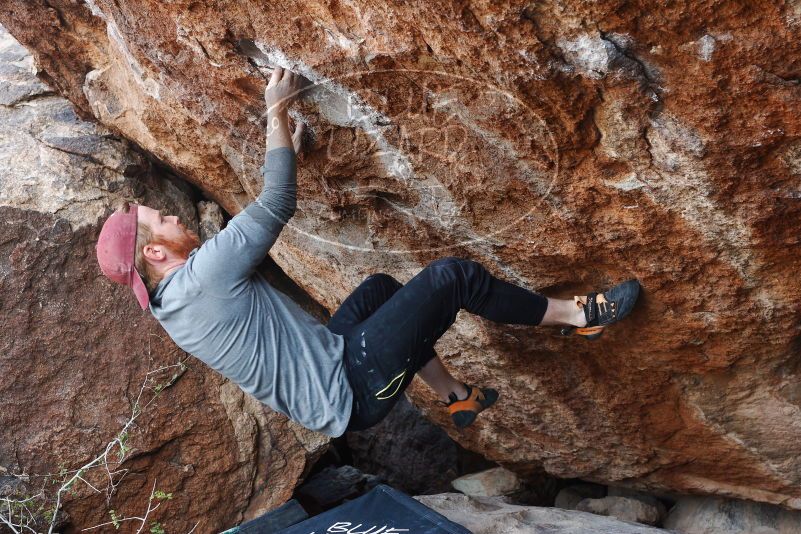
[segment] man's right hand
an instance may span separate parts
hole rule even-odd
[[[273,71],[272,75],[265,90],[265,102],[268,108],[268,115],[273,115],[285,111],[290,103],[296,98],[303,88],[304,80],[301,76],[281,67],[276,67]]]

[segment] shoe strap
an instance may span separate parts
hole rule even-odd
[[[578,307],[583,309],[587,323],[587,327],[603,326],[615,321],[618,313],[618,303],[607,299],[603,293],[591,293],[585,296],[575,296],[574,299]]]
[[[477,413],[483,411],[483,405],[481,401],[485,401],[485,397],[482,391],[477,387],[472,387],[466,399],[452,402],[448,405],[449,413],[452,414],[462,411],[471,411]]]
[[[448,398],[448,402],[444,403],[447,407],[454,403],[459,401],[459,400],[455,392],[450,392]],[[469,399],[474,388],[463,382],[462,383],[467,392],[467,396],[465,400]]]
[[[597,304],[598,322],[595,324],[606,325],[617,320],[617,302],[608,300],[603,293],[598,293],[596,299]]]

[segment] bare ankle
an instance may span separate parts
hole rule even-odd
[[[575,312],[574,318],[572,324],[577,327],[581,328],[586,326],[587,322],[585,314],[583,308],[578,308],[576,314]]]

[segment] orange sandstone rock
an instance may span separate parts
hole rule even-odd
[[[82,110],[158,157],[233,214],[243,208],[261,187],[258,171],[263,155],[262,92],[270,65],[295,68],[316,84],[292,112],[313,131],[312,148],[300,163],[298,212],[272,252],[275,261],[331,311],[368,274],[382,270],[405,280],[438,255],[465,255],[483,262],[496,275],[551,295],[567,297],[631,277],[639,277],[645,290],[635,315],[594,343],[557,337],[551,329],[501,326],[464,314],[437,346],[444,360],[464,381],[496,385],[502,400],[474,427],[458,433],[421,383],[411,387],[412,399],[463,444],[523,475],[543,469],[555,475],[638,487],[740,497],[801,508],[801,430],[799,233],[801,229],[800,10],[792,4],[767,5],[718,0],[692,3],[601,2],[396,2],[241,1],[225,3],[143,0],[0,0],[0,21],[34,53],[43,76]]]

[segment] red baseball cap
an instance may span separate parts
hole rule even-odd
[[[110,215],[103,225],[97,242],[96,251],[98,262],[103,274],[113,281],[131,287],[142,309],[148,309],[149,303],[149,296],[147,288],[135,267],[135,255],[138,215],[138,205],[130,203],[128,211],[117,211]]]

